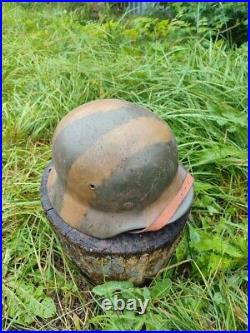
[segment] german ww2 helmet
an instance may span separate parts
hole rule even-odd
[[[142,232],[159,230],[168,223],[175,222],[188,211],[191,205],[193,196],[193,184],[192,177],[178,162],[178,152],[175,138],[169,126],[153,113],[146,109],[129,102],[113,99],[104,99],[95,101],[82,105],[66,115],[57,126],[53,138],[53,167],[49,175],[48,188],[49,198],[54,209],[65,222],[74,228],[88,235],[102,239],[109,238],[124,232]]]

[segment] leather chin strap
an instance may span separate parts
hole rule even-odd
[[[153,223],[146,228],[141,230],[134,231],[133,233],[139,233],[151,231],[156,231],[161,229],[166,225],[168,224],[170,220],[177,210],[180,205],[183,201],[191,188],[193,184],[193,178],[191,174],[189,173],[188,172],[183,182],[181,187],[175,196],[167,206],[162,212],[153,222]]]

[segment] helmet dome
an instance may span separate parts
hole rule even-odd
[[[124,232],[147,229],[166,207],[173,205],[173,200],[178,194],[187,175],[186,171],[178,162],[178,152],[175,137],[169,126],[153,113],[147,109],[126,101],[113,99],[104,99],[95,101],[82,105],[69,113],[59,122],[53,137],[53,161],[54,165],[49,175],[48,184],[48,191],[50,200],[54,208],[64,221],[81,232],[99,238],[108,238]],[[184,197],[178,205],[174,207],[172,214],[168,219],[168,223],[176,221],[180,217],[188,210],[191,204],[193,195],[193,187],[189,186]]]

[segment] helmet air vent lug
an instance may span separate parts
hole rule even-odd
[[[89,188],[91,191],[95,191],[96,188],[95,185],[91,184],[89,184]]]

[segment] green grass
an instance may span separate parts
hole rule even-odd
[[[211,41],[208,35],[195,35],[180,22],[170,22],[151,19],[129,19],[125,17],[111,20],[82,22],[79,18],[79,13],[69,10],[65,6],[5,4],[3,8],[3,247],[3,329],[51,330],[124,329],[215,330],[247,330],[247,45],[243,44],[239,49],[231,49],[222,41]],[[129,294],[151,297],[146,314],[139,316],[132,312],[120,314],[111,312],[103,313],[98,305],[99,297],[73,264],[66,258],[60,244],[45,217],[40,204],[39,191],[42,172],[51,158],[51,138],[56,125],[61,118],[74,107],[96,98],[122,98],[148,107],[169,123],[177,137],[181,162],[194,174],[196,196],[186,232],[167,268],[160,272],[150,286],[143,288],[130,288]]]

